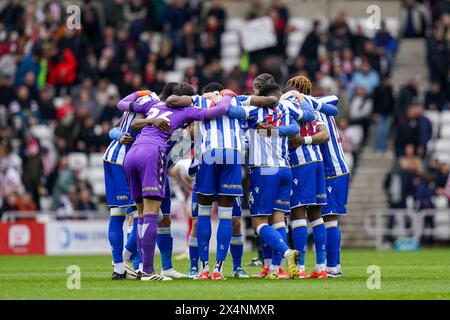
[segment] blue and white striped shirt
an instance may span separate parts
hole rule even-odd
[[[322,161],[322,156],[318,145],[308,144],[309,145],[303,144],[297,148],[289,150],[290,163],[291,167],[295,167],[306,164],[311,162]],[[315,120],[307,122],[299,122],[300,128],[300,134],[302,137],[311,136],[318,131],[316,128],[320,121],[318,118],[317,112],[314,112],[315,116]],[[293,103],[290,108],[290,111],[293,117],[301,120],[302,114],[304,113],[298,103]],[[317,106],[314,101],[308,96],[304,96],[306,101],[310,107]],[[291,102],[293,100],[288,98]]]
[[[252,106],[248,107],[243,107],[246,113],[248,126],[249,146],[249,166],[258,167],[289,167],[288,137],[279,134],[277,130],[273,130],[270,137],[258,132],[257,125],[263,122],[272,124],[274,127],[287,126],[291,124],[295,120],[290,117],[289,106],[292,102],[285,100],[280,102],[278,106],[273,109],[265,107],[261,108]]]
[[[330,140],[326,143],[320,145],[320,149],[322,154],[325,170],[325,177],[330,178],[350,173],[349,168],[347,164],[338,129],[334,117],[320,112],[319,117],[328,130],[330,135]],[[337,106],[338,98],[334,96],[327,96],[316,99],[325,104],[329,104]]]
[[[222,117],[210,120],[206,120],[198,123],[197,143],[201,143],[200,149],[202,154],[213,149],[233,149],[241,152],[243,147],[243,136],[239,119],[232,119],[225,115]],[[192,97],[194,106],[195,106],[205,109],[214,106],[214,102],[198,95]],[[230,105],[233,106],[240,106],[249,98],[246,96],[238,96],[233,98]]]
[[[121,144],[119,140],[113,140],[107,148],[103,157],[103,160],[111,163],[119,165],[123,165],[126,153],[128,152],[132,145],[132,143],[125,145]],[[120,132],[125,133],[130,133],[134,139],[139,133],[139,132],[130,128],[133,121],[136,117],[136,113],[126,111],[128,112],[124,112],[120,122],[119,127]],[[159,102],[159,98],[154,92],[150,95],[144,96],[136,100],[136,104],[143,104],[151,100],[158,100]]]

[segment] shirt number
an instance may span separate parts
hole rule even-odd
[[[160,110],[157,108],[150,108],[150,109],[147,114],[147,119],[160,118],[170,122],[170,121],[168,117],[169,116],[174,112],[168,111],[164,112],[160,114],[159,114],[161,110]]]

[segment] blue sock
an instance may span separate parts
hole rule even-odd
[[[241,235],[233,235],[230,244],[230,252],[232,257],[233,265],[233,271],[241,267],[243,252],[243,236]]]
[[[294,248],[300,252],[301,254],[299,261],[299,265],[304,266],[305,264],[305,260],[307,240],[308,236],[307,224],[306,219],[299,219],[291,222],[292,226],[292,237]]]
[[[225,261],[229,248],[232,236],[232,207],[225,207],[219,206],[218,209],[219,223],[217,233],[217,242],[216,261]]]
[[[286,244],[287,244],[287,239],[286,226],[284,222],[279,222],[281,223],[276,223],[272,226],[282,237]],[[275,266],[280,266],[283,256],[281,252],[277,251],[274,249],[272,249],[272,260],[271,264]]]
[[[315,247],[316,255],[316,264],[325,264],[326,258],[327,231],[326,230],[325,225],[322,218],[320,218],[310,222],[311,226],[313,229],[313,235]]]
[[[339,227],[340,226],[337,226],[338,234],[338,241],[339,245],[338,252],[337,261],[337,265],[340,265],[341,263],[341,246],[340,248],[341,244],[341,231]]]
[[[272,258],[272,249],[268,244],[264,242],[264,241],[260,236],[260,242],[261,244],[263,261],[265,266],[268,267],[270,266]]]
[[[273,249],[280,252],[284,255],[284,254],[289,248],[280,233],[278,232],[272,227],[267,224],[262,224],[258,226],[257,231],[259,235],[264,241],[266,243]]]
[[[160,252],[162,264],[162,270],[167,270],[172,268],[172,259],[173,243],[173,239],[171,235],[171,231],[170,227],[165,227],[167,228],[158,228],[157,240],[157,244]]]
[[[211,236],[211,223],[210,219],[211,215],[211,206],[198,205],[198,216],[197,233],[198,245],[199,257],[202,262],[209,262],[209,244]]]
[[[199,257],[198,242],[196,237],[190,236],[189,239],[189,250],[190,264],[190,268],[193,269],[198,270],[198,261]]]
[[[111,244],[112,255],[114,263],[119,263],[123,262],[123,256],[122,258],[124,237],[123,226],[126,216],[124,215],[112,215],[109,220],[108,235],[110,246]]]
[[[135,257],[137,253],[137,243],[136,239],[137,235],[137,230],[138,218],[134,218],[133,221],[133,227],[131,232],[128,237],[127,242],[125,245],[125,249],[126,249],[132,253],[130,259],[130,260],[134,260]]]
[[[339,241],[339,230],[337,221],[329,221],[325,223],[327,234],[326,255],[327,267],[336,267],[338,259],[339,249],[340,244]]]

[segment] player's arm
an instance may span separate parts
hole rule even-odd
[[[271,124],[262,122],[263,123],[258,123],[257,128],[259,134],[261,130],[265,130],[266,131],[262,131],[268,136],[271,136],[274,130],[276,130],[280,136],[291,136],[296,135],[299,131],[300,129],[295,118],[294,117],[289,111],[289,109],[287,109],[287,114],[284,114],[281,120],[281,123],[290,123],[287,125],[280,125],[275,127]]]
[[[189,106],[193,104],[193,101],[191,97],[186,95],[180,96],[174,95],[172,95],[168,97],[165,102],[168,107],[173,108],[181,108]]]
[[[109,136],[111,139],[119,141],[119,143],[126,145],[133,142],[134,140],[134,138],[128,132],[126,133],[121,132],[118,127],[113,127],[109,132]]]
[[[277,97],[273,96],[248,96],[250,97],[246,100],[246,104],[251,106],[262,107],[266,107],[273,108],[277,106],[278,102],[279,101]]]
[[[186,120],[191,122],[194,121],[198,121],[209,120],[217,118],[222,116],[226,114],[229,108],[232,99],[236,95],[230,90],[222,90],[221,95],[221,99],[217,103],[215,107],[204,109],[196,107],[192,107],[186,110],[187,115],[186,116]]]
[[[153,126],[158,128],[163,131],[169,132],[170,130],[170,125],[168,121],[164,119],[160,118],[153,118],[149,119],[145,118],[145,116],[141,114],[138,114],[131,124],[131,129],[139,131],[143,128],[147,126]]]
[[[138,109],[134,102],[139,98],[151,94],[151,91],[147,90],[140,90],[142,91],[137,91],[132,93],[119,101],[117,105],[117,108],[122,111],[140,112],[144,113],[149,109],[145,110],[142,110]]]
[[[289,148],[292,149],[298,148],[300,146],[306,144],[320,144],[325,143],[329,141],[330,137],[328,130],[325,125],[321,124],[320,123],[317,127],[318,133],[317,131],[314,135],[310,136],[303,137],[299,134],[294,135],[289,138]]]
[[[337,105],[339,100],[337,96],[333,95],[329,95],[331,96],[326,96],[318,98],[312,97],[311,98],[317,105],[318,106],[314,109],[323,113],[330,116],[336,116],[339,112]]]

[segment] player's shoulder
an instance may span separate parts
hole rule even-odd
[[[159,97],[155,92],[151,92],[151,94],[143,96],[137,99],[136,102],[138,105],[142,105],[146,103],[151,101],[155,102],[159,102],[160,101]]]

